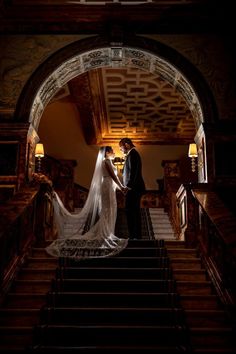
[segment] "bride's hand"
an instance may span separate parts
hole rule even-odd
[[[127,187],[123,186],[122,186],[121,190],[124,195],[127,193]]]

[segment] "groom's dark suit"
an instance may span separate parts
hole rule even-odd
[[[129,238],[141,238],[141,220],[140,203],[141,197],[145,192],[145,186],[144,181],[142,175],[142,165],[141,158],[138,152],[133,148],[132,148],[127,155],[123,170],[123,182],[124,186],[129,187],[128,191],[126,195],[125,204],[129,234]]]

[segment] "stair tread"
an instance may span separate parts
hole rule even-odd
[[[206,309],[208,310],[204,309],[186,309],[185,312],[191,314],[214,314],[212,313],[221,314],[225,314],[225,311],[220,309]]]
[[[114,346],[108,345],[96,345],[96,349],[93,345],[90,346],[88,345],[80,347],[78,346],[70,346],[69,348],[66,346],[50,346],[40,345],[40,349],[44,349],[55,350],[63,350],[61,351],[68,350],[74,350],[76,351],[82,348],[85,349],[90,349],[90,348],[96,351],[99,349],[108,350],[115,350],[119,349],[122,350],[131,349],[136,351],[134,352],[141,350],[152,349],[157,350],[157,349],[166,351],[171,350],[175,348],[177,349],[175,344],[172,345],[174,346],[169,345],[164,347],[161,345],[159,346],[158,344],[154,346],[155,345],[146,345],[144,346],[140,345],[136,346],[132,345],[121,345],[119,344]],[[37,346],[33,347],[37,349]]]
[[[8,312],[17,313],[17,312],[21,314],[22,313],[26,312],[27,313],[31,313],[33,312],[40,313],[40,309],[36,308],[19,308],[21,309],[17,308],[16,309],[14,308],[0,308],[0,313]]]
[[[33,330],[32,326],[11,326],[3,325],[5,326],[0,326],[0,330],[1,334],[3,332],[7,332],[11,331],[11,332],[15,331],[20,332],[25,332],[29,333],[28,332]]]
[[[134,282],[132,283],[139,282],[147,282],[145,283],[152,282],[157,282],[155,283],[162,282],[175,282],[175,280],[171,279],[151,279],[141,278],[137,279],[131,278],[108,278],[65,278],[61,280],[64,282],[90,282],[92,281],[96,283],[99,282],[122,282]],[[24,280],[21,281],[24,282]],[[31,282],[29,281],[28,281],[26,282]],[[198,283],[203,283],[201,282],[200,282]]]
[[[53,310],[62,310],[85,311],[89,310],[100,311],[144,311],[159,311],[163,312],[168,311],[183,311],[182,308],[176,307],[168,307],[164,308],[158,307],[114,307],[105,307],[107,308],[101,307],[92,306],[90,307],[60,307],[53,306]],[[44,308],[47,309],[47,307]],[[51,307],[48,308],[51,309]]]
[[[127,324],[129,325],[121,324],[93,324],[85,325],[61,324],[47,324],[47,328],[57,328],[61,329],[65,328],[78,329],[76,328],[85,329],[122,329],[131,330],[135,328],[136,329],[159,329],[157,330],[175,329],[179,330],[181,326],[179,325],[178,324],[178,328],[176,328],[175,324],[171,325],[164,325],[166,326],[160,325],[147,325],[143,324],[139,325],[137,324],[133,325]],[[42,327],[46,326],[43,323]],[[40,326],[41,325],[37,326],[40,327]]]
[[[229,327],[223,326],[225,327],[191,327],[191,332],[196,333],[206,333],[210,332],[214,333],[231,332],[233,333],[233,331],[232,327],[228,326]]]

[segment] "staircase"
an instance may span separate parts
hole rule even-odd
[[[47,255],[44,242],[35,246],[20,270],[0,308],[0,352],[8,354],[37,353],[41,354],[54,353],[76,353],[81,354],[114,352],[119,353],[124,350],[134,353],[175,353],[179,352],[208,354],[236,353],[235,335],[230,318],[225,311],[211,283],[196,249],[185,248],[185,242],[166,238],[164,241],[156,239],[130,240],[127,248],[116,257],[85,260],[78,262],[61,260],[60,265],[57,260]]]
[[[232,321],[225,310],[216,293],[209,278],[196,249],[190,249],[185,247],[185,241],[176,241],[166,240],[165,243],[168,251],[167,253],[170,258],[171,265],[176,283],[177,290],[180,296],[180,303],[184,310],[186,323],[189,329],[190,336],[190,340],[194,353],[199,353],[224,354],[236,352],[236,344],[235,333],[232,328],[233,326]]]
[[[95,353],[120,353],[124,351],[131,353],[176,353],[189,351],[188,340],[188,332],[185,326],[183,313],[176,290],[165,248],[162,241],[142,240],[130,240],[127,248],[115,257],[77,261],[69,260],[62,260],[57,273],[57,278],[48,296],[48,301],[41,314],[41,323],[36,326],[34,341],[31,351],[33,353]]]
[[[176,238],[173,228],[168,215],[167,212],[165,212],[164,208],[159,207],[157,208],[149,208],[150,220],[152,226],[153,234],[153,239],[171,240],[175,240]]]
[[[57,260],[47,255],[44,250],[45,244],[37,244],[32,250],[26,261],[22,266],[8,293],[0,307],[0,353],[8,354],[21,353],[25,353],[25,348],[32,343],[33,330],[35,325],[39,322],[41,309],[46,301],[46,295],[51,286],[52,278],[55,278],[55,272],[58,262]]]

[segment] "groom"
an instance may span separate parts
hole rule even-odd
[[[125,187],[125,205],[129,235],[129,239],[141,239],[141,214],[140,205],[141,197],[145,192],[145,186],[144,181],[142,175],[142,165],[141,158],[130,138],[124,138],[119,141],[119,146],[122,153],[126,155],[126,158],[123,170],[123,183]]]

